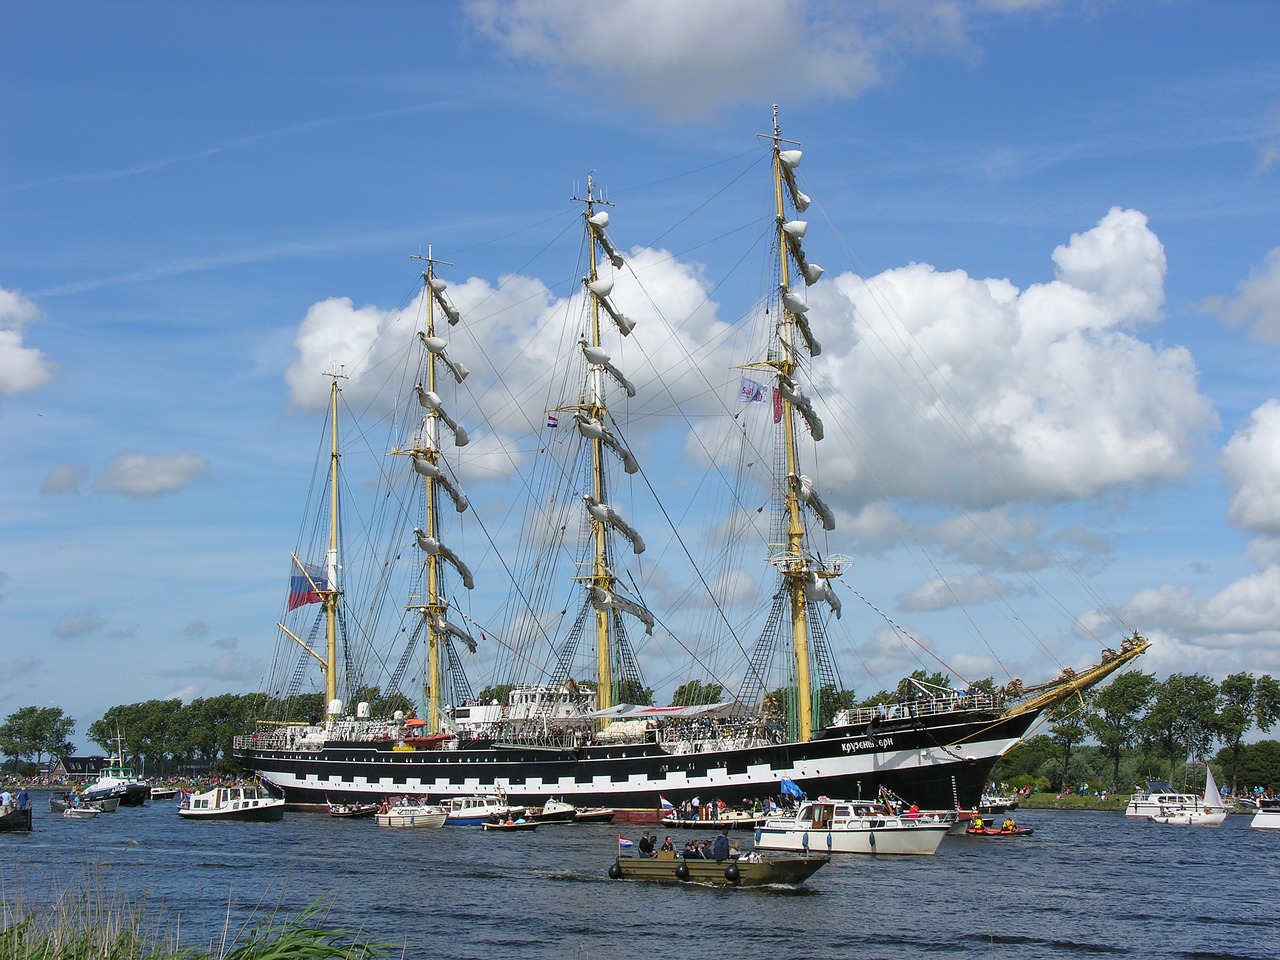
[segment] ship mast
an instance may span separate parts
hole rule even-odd
[[[467,368],[449,359],[445,352],[448,343],[437,335],[436,310],[438,306],[451,326],[460,321],[459,311],[443,296],[448,284],[434,275],[437,265],[452,266],[449,262],[432,258],[429,247],[427,257],[414,256],[428,267],[422,274],[425,309],[425,329],[417,333],[424,350],[423,380],[414,387],[424,412],[409,449],[395,453],[408,453],[422,482],[423,527],[413,529],[418,544],[424,555],[422,592],[405,606],[407,610],[418,610],[425,628],[427,648],[427,671],[425,691],[428,731],[440,730],[441,715],[440,706],[444,699],[443,663],[449,635],[457,636],[474,648],[474,639],[446,619],[450,607],[441,584],[445,560],[457,569],[467,590],[473,587],[471,573],[462,562],[441,540],[441,492],[450,496],[458,513],[467,510],[467,500],[445,473],[441,452],[441,421],[453,432],[455,446],[465,446],[469,440],[465,430],[448,415],[437,392],[438,366],[446,367],[460,384],[468,374]]]
[[[804,510],[807,505],[822,518],[826,530],[835,527],[828,511],[801,472],[798,450],[801,418],[815,441],[822,439],[822,425],[795,379],[804,361],[822,350],[812,335],[804,315],[808,305],[790,290],[794,278],[808,285],[816,281],[822,269],[806,261],[800,242],[807,225],[801,220],[788,220],[786,200],[800,213],[810,201],[796,186],[794,172],[802,156],[795,141],[782,139],[775,104],[773,132],[765,138],[772,142],[772,165],[779,280],[776,335],[766,361],[750,366],[773,372],[774,417],[780,428],[782,465],[786,475],[782,488],[781,544],[772,549],[770,559],[780,571],[787,600],[787,618],[791,626],[792,665],[795,687],[795,711],[790,711],[792,740],[805,741],[813,739],[817,693],[813,680],[814,653],[811,633],[809,601],[824,598],[837,607],[826,580],[839,574],[838,566],[830,569],[813,558],[808,547]]]
[[[338,606],[341,593],[337,579],[339,531],[339,467],[340,463],[338,417],[339,380],[346,377],[336,371],[325,374],[331,378],[330,405],[331,443],[329,484],[330,488],[329,531],[326,565],[327,589],[321,592],[326,633],[326,656],[323,664],[325,676],[326,701],[325,712],[337,697],[337,658]]]
[[[587,442],[590,459],[590,492],[583,497],[590,531],[590,557],[582,574],[574,578],[585,583],[593,610],[598,710],[614,706],[623,682],[634,677],[634,666],[629,670],[615,632],[615,614],[618,609],[640,619],[651,633],[654,617],[640,604],[618,595],[611,546],[612,533],[620,533],[630,541],[636,555],[644,551],[643,539],[626,523],[609,503],[606,447],[621,459],[626,474],[636,473],[639,467],[629,450],[607,429],[609,411],[606,400],[606,374],[634,397],[635,390],[602,347],[602,318],[608,316],[624,338],[631,333],[635,322],[618,311],[608,298],[613,286],[612,278],[601,275],[598,265],[602,255],[619,269],[625,261],[605,233],[611,204],[595,195],[594,179],[588,175],[586,198],[572,198],[583,205],[589,241],[589,267],[584,280],[590,305],[588,328],[578,343],[588,364],[588,374],[578,403],[571,409],[579,432]]]

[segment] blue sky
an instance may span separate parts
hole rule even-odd
[[[729,275],[740,253],[692,243],[678,225],[747,164],[779,103],[784,133],[804,145],[804,188],[815,197],[811,235],[835,297],[824,323],[833,400],[892,435],[908,412],[863,351],[874,339],[835,319],[853,309],[870,326],[886,302],[1012,458],[1002,494],[936,478],[951,451],[894,437],[903,480],[894,497],[932,505],[941,526],[949,501],[1010,526],[1023,510],[1089,544],[1086,566],[1099,595],[1157,644],[1141,665],[1156,672],[1280,672],[1280,185],[1279,9],[1274,3],[926,2],[906,4],[753,2],[552,3],[3,4],[0,183],[0,716],[27,704],[58,705],[86,724],[115,702],[258,689],[266,668],[321,421],[315,402],[325,355],[305,334],[396,308],[418,283],[412,254],[431,248],[454,264],[459,304],[481,303],[511,275],[563,297],[566,263],[538,259],[577,211],[567,201],[591,170],[617,206],[611,234],[641,262],[650,248],[675,253],[671,270],[653,269],[650,296],[672,292],[675,281]],[[849,465],[828,475],[850,552],[885,557],[897,532],[861,500],[866,475]],[[864,579],[924,624],[931,584],[915,572]],[[911,668],[867,637],[859,659],[874,679],[849,678],[866,694]],[[941,628],[922,628],[975,677],[995,672],[981,650],[950,650]],[[1006,655],[1029,677],[1057,669],[1038,650]],[[1096,651],[1066,645],[1066,662],[1088,662]],[[726,206],[726,233],[753,214]],[[1088,623],[1088,604],[1065,611]]]

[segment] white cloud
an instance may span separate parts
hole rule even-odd
[[[481,0],[468,4],[469,15],[481,35],[497,43],[513,57],[563,74],[566,81],[579,81],[585,72],[614,97],[650,104],[668,115],[684,118],[703,115],[724,102],[757,102],[766,98],[794,100],[801,97],[850,98],[878,82],[882,39],[872,35],[863,22],[875,7],[806,2],[802,0],[722,0],[714,3],[679,0],[618,0],[605,4],[583,4],[573,0],[502,1]]]
[[[1211,311],[1217,313],[1233,325],[1250,324],[1250,333],[1259,339],[1274,343],[1280,341],[1280,246],[1269,252],[1261,265],[1252,267],[1248,278],[1239,284],[1236,298],[1211,297],[1206,300],[1204,306]]]
[[[140,498],[162,496],[178,492],[208,473],[209,463],[197,454],[185,452],[167,456],[155,456],[132,451],[126,451],[114,457],[94,480],[93,488],[100,492]]]
[[[838,297],[829,297],[810,313],[822,341],[837,343],[841,327],[857,322],[862,336],[847,349],[825,352],[815,365],[824,385],[825,420],[850,426],[853,450],[873,450],[892,470],[875,474],[873,463],[835,458],[823,475],[824,486],[859,499],[888,494],[982,506],[1021,500],[1049,501],[1090,498],[1113,486],[1180,477],[1191,467],[1197,442],[1215,423],[1208,400],[1198,392],[1195,365],[1185,348],[1152,346],[1123,328],[1158,320],[1165,266],[1162,248],[1139,212],[1112,210],[1094,227],[1053,252],[1059,279],[1020,291],[1006,280],[972,278],[960,270],[943,274],[922,263],[894,269],[865,280],[849,274],[835,279]],[[983,475],[960,473],[955,465],[974,462],[973,448],[991,471]],[[921,429],[899,430],[907,422]]]
[[[1273,535],[1280,535],[1280,402],[1273,399],[1253,410],[1249,424],[1238,431],[1227,443],[1221,457],[1222,470],[1233,490],[1228,512],[1229,519],[1239,527],[1254,532]]]
[[[15,292],[0,287],[0,394],[14,395],[39,389],[53,380],[53,365],[40,350],[23,345],[23,328],[35,319],[39,312],[33,303]]]
[[[64,462],[56,465],[50,471],[41,487],[40,494],[46,496],[54,496],[62,494],[79,492],[79,488],[89,474],[89,470],[85,465],[69,462]]]
[[[56,636],[63,639],[72,639],[91,635],[99,631],[106,625],[106,621],[86,611],[82,611],[71,615],[63,615],[56,623],[53,631]]]

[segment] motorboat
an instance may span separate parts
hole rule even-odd
[[[883,855],[933,855],[951,826],[951,821],[928,816],[897,816],[878,804],[820,798],[802,802],[793,815],[770,818],[755,830],[755,849],[801,852],[878,854]]]
[[[446,812],[446,825],[455,826],[459,825],[474,826],[481,825],[495,817],[506,819],[507,815],[518,811],[523,813],[523,808],[515,808],[506,803],[502,797],[490,795],[473,795],[448,798],[442,804]]]
[[[1145,818],[1161,815],[1163,810],[1184,808],[1193,808],[1199,805],[1201,797],[1193,794],[1179,793],[1167,782],[1151,780],[1147,782],[1146,788],[1132,795],[1129,799],[1124,812],[1126,817]]]
[[[378,809],[375,815],[375,820],[378,826],[396,828],[442,828],[445,824],[448,811],[442,806],[428,803],[409,797],[396,797],[389,800]]]
[[[283,820],[285,802],[283,798],[269,792],[266,787],[256,784],[219,785],[201,793],[184,794],[178,809],[179,816],[191,820],[251,821],[276,822]]]
[[[1251,820],[1250,827],[1257,829],[1265,829],[1280,830],[1280,799],[1274,798],[1261,798],[1258,802],[1258,807]]]
[[[67,819],[84,820],[96,818],[99,814],[99,810],[93,807],[86,805],[68,807],[63,810],[62,816]]]
[[[677,857],[668,851],[651,858],[632,857],[619,854],[607,871],[611,879],[641,880],[669,884],[698,884],[722,887],[750,887],[766,885],[798,886],[831,860],[829,856],[819,855],[765,857],[753,852],[741,857],[722,861]]]
[[[571,823],[576,821],[580,812],[576,806],[558,799],[550,799],[540,808],[532,808],[526,812],[525,819],[537,823]]]

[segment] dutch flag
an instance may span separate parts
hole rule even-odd
[[[670,811],[674,809],[673,804],[660,794],[659,798],[662,811]]]
[[[619,835],[618,840],[618,844],[620,848],[630,848],[634,846],[633,842],[624,836]]]

